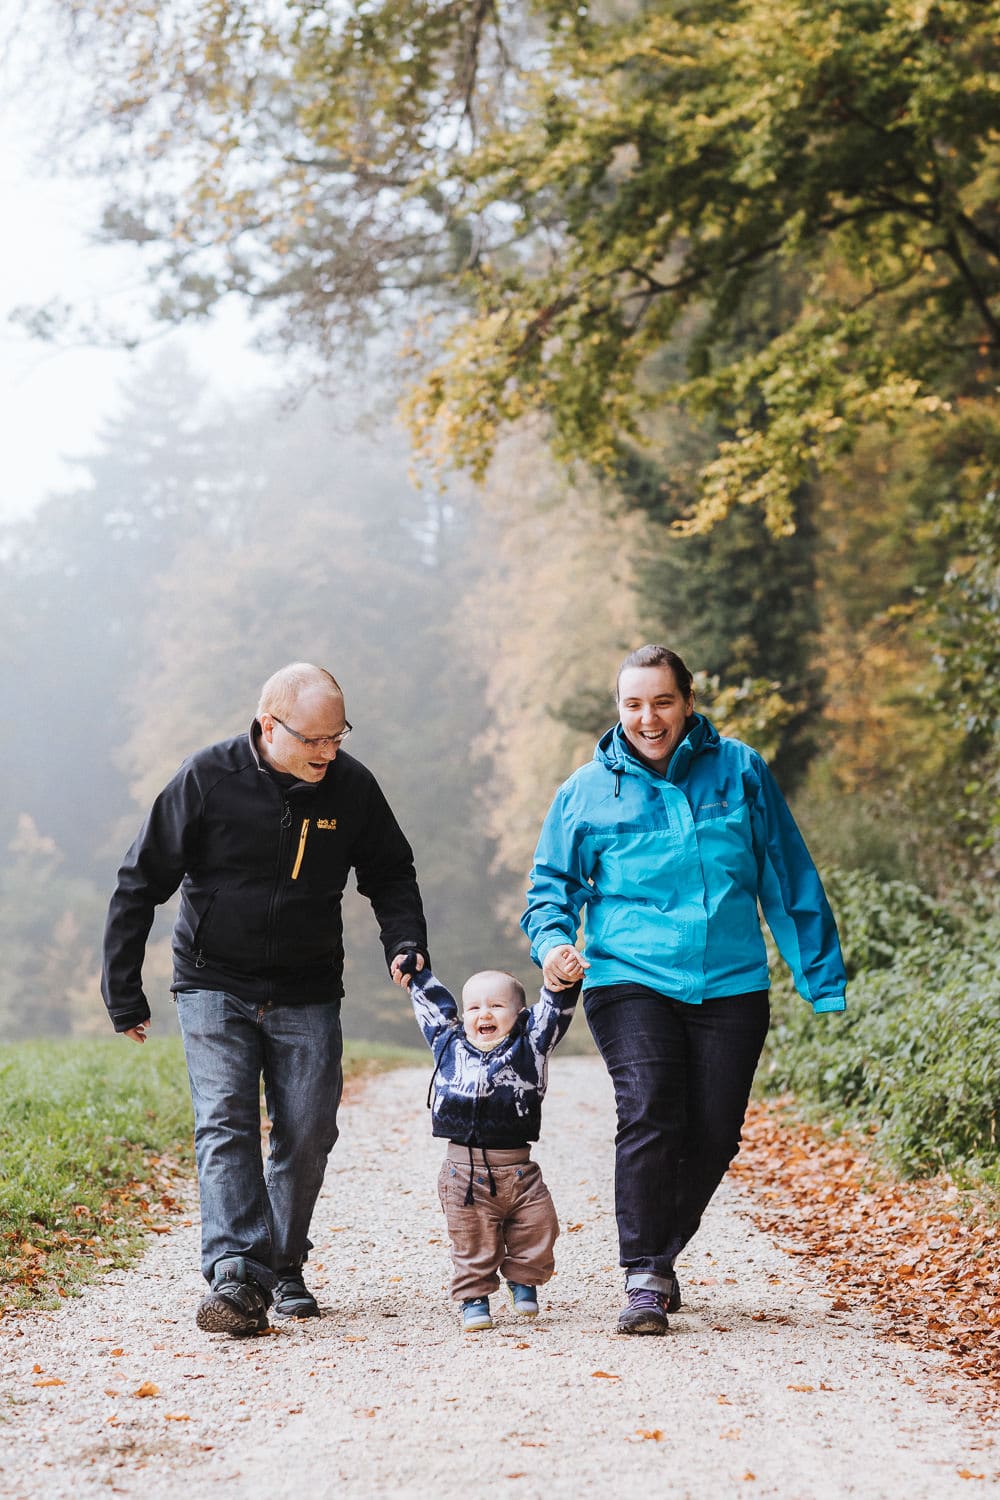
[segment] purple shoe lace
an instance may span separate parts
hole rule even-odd
[[[667,1295],[645,1287],[632,1286],[627,1289],[627,1297],[630,1310],[654,1312],[666,1316],[667,1308]]]

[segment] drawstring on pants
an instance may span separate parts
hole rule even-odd
[[[473,1154],[473,1145],[468,1143],[470,1170],[470,1175],[464,1201],[464,1206],[473,1206],[474,1202],[473,1185],[475,1174],[475,1166]],[[484,1164],[486,1168],[491,1197],[497,1197],[496,1184],[485,1148],[481,1148]]]

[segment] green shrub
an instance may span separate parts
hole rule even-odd
[[[883,884],[865,875],[837,873],[826,882],[840,924],[851,981],[846,1014],[818,1017],[795,995],[786,977],[774,984],[774,1019],[763,1078],[768,1091],[792,1091],[798,1098],[855,1127],[874,1130],[879,1151],[908,1175],[926,1175],[942,1169],[963,1169],[996,1181],[998,1118],[1000,1111],[1000,920],[965,929],[915,887],[899,882]]]

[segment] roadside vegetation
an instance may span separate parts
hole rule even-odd
[[[945,1171],[961,1184],[1000,1189],[997,1153],[1000,1107],[1000,921],[994,914],[956,913],[905,882],[859,872],[833,872],[825,881],[841,930],[849,976],[848,1010],[843,1016],[815,1018],[784,979],[773,988],[774,1018],[764,1079],[768,1093],[793,1093],[800,1104],[832,1125],[866,1133],[870,1149],[905,1177],[929,1177]]]
[[[134,1263],[152,1233],[165,1233],[190,1211],[194,1193],[191,1105],[181,1043],[177,1038],[149,1040],[142,1052],[111,1037],[91,1040],[22,1042],[0,1048],[0,1287],[3,1308],[53,1305],[99,1274]],[[389,1067],[425,1060],[422,1052],[363,1043],[347,1043],[345,1058],[346,1083]]]

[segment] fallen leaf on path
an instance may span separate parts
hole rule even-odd
[[[581,1223],[577,1223],[566,1226],[566,1232],[577,1232],[583,1229],[584,1225]]]
[[[363,1342],[367,1341],[367,1336],[347,1335],[342,1336],[343,1341],[352,1342]]]
[[[159,1386],[152,1382],[143,1382],[133,1393],[134,1396],[140,1398],[153,1397],[160,1394]]]
[[[985,1473],[974,1473],[965,1468],[958,1471],[958,1476],[964,1479],[971,1479],[980,1480],[985,1478]]]
[[[165,1235],[171,1233],[172,1226],[168,1225],[149,1225],[148,1227],[151,1232],[158,1235]]]
[[[124,1348],[119,1347],[111,1350],[109,1352],[112,1357],[120,1357],[125,1353]]]
[[[164,1413],[164,1418],[166,1421],[185,1422],[191,1420],[189,1414],[185,1413]]]
[[[733,1428],[724,1431],[720,1433],[720,1440],[739,1440],[741,1436],[741,1430]]]
[[[791,1391],[806,1393],[812,1393],[814,1390],[814,1386],[807,1384],[788,1384],[787,1389]]]
[[[619,1374],[614,1374],[600,1370],[595,1370],[592,1374],[592,1378],[601,1378],[613,1380],[619,1380],[620,1378]]]
[[[962,1190],[945,1174],[929,1180],[901,1182],[850,1137],[829,1138],[797,1117],[793,1099],[752,1100],[743,1132],[745,1146],[730,1171],[755,1192],[753,1216],[760,1229],[797,1243],[795,1250],[825,1267],[834,1296],[829,1312],[869,1309],[883,1320],[883,1331],[911,1348],[945,1352],[953,1369],[976,1382],[992,1415],[1000,1373],[1000,1242],[995,1203],[985,1191]]]
[[[650,1430],[644,1429],[636,1429],[637,1434],[641,1439],[646,1440],[661,1441],[663,1437],[663,1431],[660,1429],[654,1429]]]
[[[52,1387],[65,1385],[65,1383],[62,1379],[55,1377],[47,1377],[33,1382],[34,1387]]]

